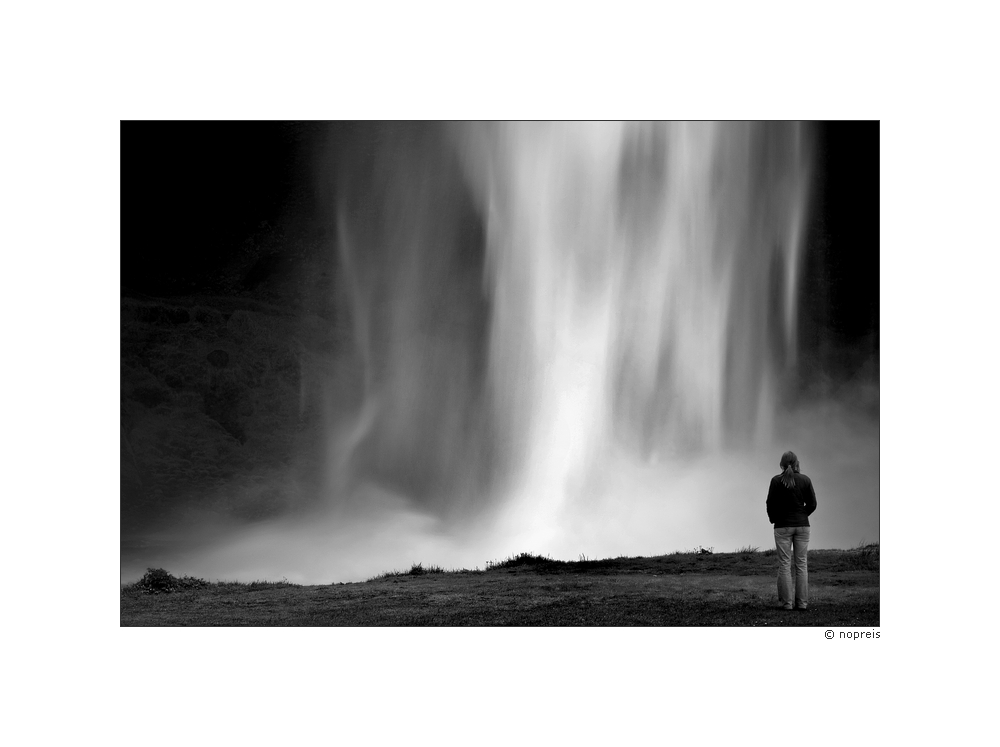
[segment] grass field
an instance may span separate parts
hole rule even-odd
[[[302,586],[280,582],[206,582],[199,579],[176,579],[162,571],[121,589],[121,626],[742,626],[879,626],[879,545],[875,543],[848,550],[817,550],[809,552],[810,610],[788,611],[777,609],[774,553],[748,548],[732,553],[689,552],[658,556],[564,562],[525,553],[488,564],[485,570],[448,570],[417,564],[407,571],[391,571],[362,583]]]

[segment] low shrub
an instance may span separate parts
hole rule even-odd
[[[207,583],[205,580],[188,576],[178,578],[161,568],[148,568],[146,572],[141,579],[132,585],[132,589],[148,594],[169,593],[186,589],[207,587]]]

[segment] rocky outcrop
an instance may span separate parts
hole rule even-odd
[[[225,368],[229,363],[229,355],[225,350],[217,349],[209,353],[207,357],[208,362],[217,368]]]
[[[326,326],[250,300],[239,309],[238,299],[183,299],[124,298],[121,302],[121,500],[123,525],[154,521],[193,506],[213,506],[222,514],[253,516],[284,508],[290,498],[267,475],[288,475],[310,451],[304,444],[319,443],[319,398],[303,396],[302,379],[323,380],[330,357]]]

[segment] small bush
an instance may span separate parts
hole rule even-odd
[[[188,576],[178,578],[161,568],[148,568],[146,572],[141,579],[132,585],[133,588],[147,594],[169,593],[186,589],[206,587],[208,583],[204,580]]]
[[[753,554],[759,552],[759,547],[748,545],[737,549],[735,552],[739,554]]]

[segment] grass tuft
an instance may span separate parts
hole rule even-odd
[[[408,575],[416,576],[433,573],[443,573],[444,569],[441,567],[436,565],[432,565],[425,568],[421,565],[423,564],[419,562],[412,565]]]
[[[759,547],[747,545],[743,547],[739,548],[735,551],[738,554],[753,554],[759,552]]]
[[[509,557],[502,561],[487,561],[486,566],[486,570],[491,570],[531,566],[537,566],[555,563],[551,558],[527,552],[523,552]]]
[[[880,560],[880,545],[879,541],[869,542],[862,541],[856,548],[852,548],[847,554],[846,559],[849,565],[862,570],[879,570]]]
[[[410,571],[401,571],[397,570],[387,571],[367,579],[369,581],[374,581],[407,576],[420,576],[430,574],[445,573],[445,569],[438,565],[423,566],[421,562],[411,564]]]
[[[213,585],[218,588],[238,590],[239,589],[251,590],[274,589],[289,588],[298,586],[300,585],[288,582],[286,578],[280,581],[272,582],[271,581],[257,580],[250,582],[228,581],[218,581]]]

